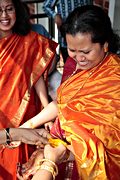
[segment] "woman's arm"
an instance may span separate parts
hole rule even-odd
[[[42,76],[40,78],[35,85],[35,87],[37,94],[39,97],[42,104],[44,108],[41,112],[26,122],[19,127],[24,128],[35,128],[46,123],[47,122],[54,120],[56,117],[58,112],[57,109],[57,103],[55,101],[50,103],[49,105],[48,102],[48,97],[46,89],[45,83]]]
[[[48,102],[49,104],[47,92],[44,80],[42,76],[40,78],[35,85],[35,89],[40,100],[44,108],[45,107],[48,105]]]
[[[47,105],[41,112],[26,122],[22,125],[19,127],[28,128],[35,128],[40,126],[46,123],[47,122],[51,121],[57,117],[58,112],[57,103],[56,101],[53,101]]]
[[[47,139],[51,137],[49,133],[44,129],[36,129],[32,130],[34,129],[16,128],[9,128],[9,132],[8,133],[5,129],[1,130],[0,131],[0,144],[6,144],[8,136],[9,138],[9,140],[12,141],[18,141],[29,144],[38,144],[36,145],[40,144],[38,145],[43,144],[47,144],[48,142],[48,140]]]
[[[0,130],[0,144],[2,144],[6,143],[6,134],[5,130]]]
[[[62,144],[55,148],[54,148],[48,144],[48,145],[45,146],[44,151],[44,158],[47,160],[42,163],[43,167],[44,168],[40,168],[37,172],[33,177],[32,180],[38,180],[39,178],[39,177],[43,180],[49,180],[53,179],[53,177],[52,173],[48,170],[47,171],[44,167],[48,167],[48,169],[52,168],[54,169],[55,167],[53,163],[54,163],[55,163],[59,164],[63,158],[66,153],[66,147],[63,145]],[[53,162],[52,164],[50,161],[49,163],[49,160]]]

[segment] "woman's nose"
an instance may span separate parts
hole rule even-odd
[[[76,54],[76,55],[75,59],[79,61],[84,61],[85,60],[85,56],[80,54]]]
[[[9,14],[5,11],[7,10],[2,10],[1,16],[4,17],[7,15]]]

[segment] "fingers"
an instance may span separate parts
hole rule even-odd
[[[47,130],[43,129],[37,129],[39,134],[44,138],[48,138],[47,139],[51,138],[51,136],[48,132]]]
[[[18,179],[20,180],[24,180],[22,174],[21,169],[22,165],[19,163],[17,163],[17,167],[16,174]]]
[[[51,129],[53,125],[53,122],[51,121],[47,123],[46,122],[44,126],[47,131],[50,132]]]
[[[50,125],[46,124],[44,126],[46,131],[47,130],[49,133],[50,131],[49,126]]]
[[[40,145],[44,144],[44,145],[48,143],[48,139],[47,139],[43,137],[39,137],[39,141],[34,144],[39,145],[40,143]]]
[[[24,180],[22,176],[17,172],[17,178],[20,180]]]
[[[65,158],[66,152],[66,147],[62,144],[61,143],[58,147],[54,148],[52,146],[48,144],[45,146],[44,153],[45,158],[46,158],[58,163],[62,162]]]
[[[12,149],[16,148],[16,147],[20,146],[21,142],[19,141],[14,141],[13,143],[13,141],[8,145],[6,145],[7,148]]]
[[[32,129],[26,129],[26,133],[22,135],[21,140],[21,142],[28,144],[33,144],[37,145],[46,144],[48,143],[48,140],[46,140],[50,137],[51,137],[49,133],[44,129],[36,129],[30,130]]]
[[[74,154],[75,154],[74,151],[73,147],[70,145],[68,145],[67,148],[69,150]]]

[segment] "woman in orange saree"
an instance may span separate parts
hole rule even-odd
[[[100,179],[108,179],[112,180],[120,178],[120,122],[120,111],[119,113],[120,105],[120,58],[114,54],[119,46],[119,38],[112,32],[109,17],[99,7],[91,6],[86,6],[77,9],[71,13],[64,25],[65,30],[69,56],[73,58],[77,62],[75,71],[68,78],[58,89],[58,97],[57,101],[59,113],[58,114],[62,130],[64,130],[66,139],[71,145],[72,149],[71,150],[75,156],[75,161],[77,165],[77,169],[79,174],[79,178],[84,179],[93,179],[97,180]],[[100,62],[96,64],[93,55],[96,47],[94,46],[97,42],[101,44],[103,43],[104,56]],[[91,39],[94,45],[91,46],[87,40],[89,39],[88,34],[91,34]],[[90,56],[92,55],[91,63],[95,63],[91,68],[86,68],[90,66]],[[97,59],[97,63],[101,54],[101,52]],[[105,53],[108,51],[114,53]]]
[[[55,54],[55,50],[57,45],[56,43],[36,33],[31,31],[29,20],[29,16],[27,16],[26,11],[22,3],[18,0],[7,0],[3,1],[0,1],[0,64],[0,127],[1,129],[9,127],[17,127],[24,123],[28,118],[35,116],[39,109],[40,113],[40,107],[35,106],[37,99],[39,99],[42,101],[42,105],[45,106],[48,104],[47,93],[45,89],[44,81],[42,75],[46,72],[50,65]],[[28,151],[27,145],[22,144],[20,147],[13,149],[9,149],[4,146],[0,145],[0,179],[3,180],[3,179],[12,180],[16,179],[16,163],[20,161],[25,163],[29,156]]]
[[[119,179],[120,175],[120,167],[119,163],[120,157],[119,155],[120,151],[120,142],[119,140],[120,136],[119,115],[120,99],[119,101],[120,75],[120,68],[119,64],[120,59],[114,55],[110,54],[106,58],[104,62],[89,78],[86,83],[84,81],[88,75],[92,71],[83,71],[78,73],[63,83],[59,89],[58,95],[59,116],[61,128],[65,130],[65,136],[67,140],[72,146],[79,173],[83,180],[89,178],[93,179],[97,179],[101,178],[106,179]],[[117,84],[115,87],[114,85],[117,80]],[[79,86],[81,88],[82,85],[82,89],[78,89]]]
[[[57,115],[56,108],[58,111],[59,122],[57,122],[51,131],[55,138],[61,138],[64,141],[68,142],[67,148],[74,154],[78,175],[77,179],[87,180],[85,179],[97,180],[101,179],[108,180],[119,180],[120,176],[120,109],[120,57],[115,54],[119,48],[119,38],[113,31],[111,27],[110,19],[102,8],[95,6],[83,6],[75,9],[68,17],[63,27],[65,31],[69,55],[76,63],[76,67],[70,76],[65,78],[65,80],[58,89],[58,95],[57,102],[50,103],[39,115],[39,121],[37,125],[42,121],[48,121]],[[75,175],[74,177],[70,177],[67,179],[75,179]],[[43,120],[43,113],[46,118]],[[59,139],[58,140],[59,145]]]
[[[85,180],[89,178],[97,180],[101,178],[105,179],[114,180],[114,179],[119,180],[120,174],[120,167],[119,163],[120,157],[120,133],[119,112],[120,102],[119,98],[120,94],[119,90],[120,86],[120,58],[113,54],[109,54],[104,60],[104,62],[93,72],[83,87],[84,81],[88,75],[91,71],[91,70],[80,71],[70,78],[63,83],[58,90],[58,101],[59,111],[58,115],[60,122],[57,119],[51,131],[54,138],[61,138],[64,142],[64,137],[70,143],[72,147],[72,151],[75,157],[75,162],[68,163],[59,165],[59,173],[56,179],[64,178],[75,179],[81,179]],[[83,86],[81,90],[78,92],[78,85],[79,87]],[[77,165],[77,172],[76,169],[76,163]]]

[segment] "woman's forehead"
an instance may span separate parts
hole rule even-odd
[[[0,6],[3,6],[9,4],[13,4],[12,0],[0,0]]]

